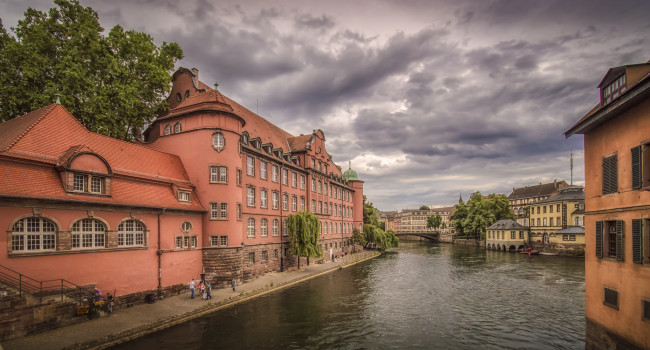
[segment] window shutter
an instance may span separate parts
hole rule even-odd
[[[596,224],[596,240],[595,245],[596,251],[596,255],[599,259],[603,257],[603,222],[601,221],[597,221]]]
[[[643,223],[642,219],[633,219],[632,222],[632,235],[633,263],[643,264],[643,246],[642,241]]]
[[[643,186],[642,173],[642,149],[641,145],[631,148],[632,170],[632,189],[639,189]]]
[[[602,167],[603,185],[602,190],[604,194],[614,193],[618,191],[617,184],[617,157],[618,156],[614,155],[609,157],[603,158]]]
[[[624,261],[624,244],[623,225],[623,221],[617,219],[616,224],[616,260],[619,261]]]

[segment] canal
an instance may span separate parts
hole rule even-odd
[[[584,349],[585,318],[584,311],[584,259],[550,256],[537,256],[491,251],[476,247],[420,242],[401,242],[401,246],[375,259],[310,280],[300,284],[121,345],[117,349],[351,349]]]

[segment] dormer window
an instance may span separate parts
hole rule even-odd
[[[174,133],[180,133],[182,131],[182,127],[180,122],[177,122],[174,126]]]
[[[105,184],[105,178],[86,174],[75,173],[73,181],[73,192],[82,192],[96,194],[104,194]]]
[[[163,135],[167,135],[171,134],[171,126],[168,124],[164,126],[164,128]]]
[[[224,136],[221,132],[217,132],[213,134],[213,148],[219,152],[223,150],[225,147],[225,140]]]
[[[186,191],[179,191],[178,194],[178,200],[182,202],[189,202],[190,200],[190,192]]]
[[[243,133],[241,137],[242,142],[244,145],[248,145],[249,141],[249,137],[247,133]]]
[[[607,105],[617,98],[626,91],[626,78],[625,74],[623,74],[602,89],[602,97],[603,105]]]

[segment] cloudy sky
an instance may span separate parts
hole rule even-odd
[[[319,128],[325,131],[328,152],[345,171],[349,160],[365,184],[365,194],[380,210],[398,210],[426,205],[451,205],[475,191],[509,194],[513,188],[561,179],[570,182],[570,153],[574,156],[573,184],[584,184],[582,141],[580,134],[565,141],[563,133],[598,101],[597,85],[609,67],[650,60],[650,1],[641,0],[383,0],[273,1],[147,0],[129,1],[80,0],[82,4],[95,9],[105,30],[117,25],[151,34],[157,42],[178,42],[186,55],[176,66],[199,68],[200,79],[210,86],[216,80],[222,92],[296,136]],[[54,2],[42,0],[1,0],[0,15],[6,28],[16,24],[28,6],[45,11]]]

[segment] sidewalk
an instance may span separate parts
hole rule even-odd
[[[231,288],[212,289],[212,299],[206,301],[199,298],[190,299],[189,292],[159,300],[152,304],[144,304],[118,309],[111,315],[33,335],[6,341],[0,344],[0,350],[45,349],[71,349],[104,348],[154,332],[254,298],[269,293],[274,292],[317,276],[378,256],[378,251],[364,251],[340,258],[336,262],[328,261],[322,264],[312,262],[310,266],[302,265],[300,270],[294,269],[290,271],[269,273],[237,286],[234,293]]]

